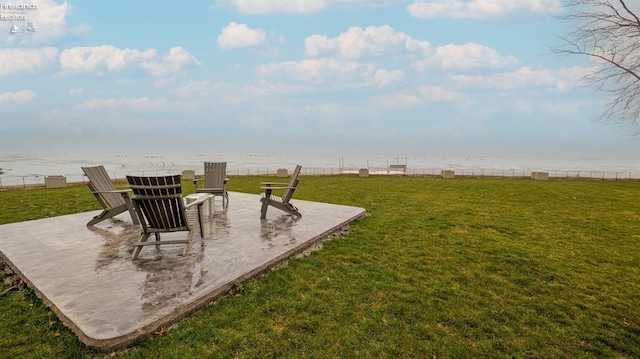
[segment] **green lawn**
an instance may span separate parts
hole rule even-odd
[[[303,176],[294,198],[364,207],[371,214],[355,223],[347,235],[325,242],[323,249],[297,259],[259,279],[244,282],[229,296],[218,300],[160,336],[143,339],[132,348],[113,355],[119,358],[257,358],[476,358],[481,357],[580,358],[585,357],[626,358],[640,357],[640,255],[638,251],[640,186],[639,182],[570,180],[537,181],[522,179],[395,177]],[[0,357],[100,357],[104,355],[82,345],[29,290],[12,291],[0,297]],[[98,209],[98,204],[85,185],[59,189],[8,190],[0,193],[0,224]],[[256,193],[265,177],[230,177],[229,190]],[[0,292],[9,287],[7,283],[0,285]],[[193,189],[184,181],[187,194]]]

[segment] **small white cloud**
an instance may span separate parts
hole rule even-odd
[[[236,8],[241,14],[256,15],[260,15],[278,13],[312,13],[324,10],[327,6],[327,0],[219,0],[215,5],[222,6],[228,6]]]
[[[110,45],[104,45],[96,47],[78,47],[65,50],[60,54],[60,63],[64,74],[82,73],[93,72],[100,74],[105,70],[110,72],[120,70],[136,65],[148,70],[153,76],[158,77],[168,76],[190,66],[195,66],[200,65],[200,62],[181,47],[173,47],[168,54],[163,55],[159,60],[155,49],[149,49],[142,51],[134,49],[120,49]]]
[[[561,0],[474,0],[470,1],[450,0],[437,0],[435,1],[415,0],[415,2],[407,7],[407,11],[411,16],[419,18],[433,18],[437,17],[454,18],[481,18],[498,17],[521,11],[546,14],[553,13],[558,13],[562,8]]]
[[[425,59],[413,62],[413,67],[420,71],[425,71],[430,67],[439,67],[445,70],[461,70],[483,68],[499,68],[512,67],[518,65],[518,60],[512,56],[503,57],[495,50],[482,45],[471,43],[461,45],[449,45],[438,47],[433,55]]]
[[[408,93],[394,93],[371,97],[369,100],[371,106],[383,109],[391,110],[412,108],[418,106],[423,105],[423,101],[418,97],[414,94]]]
[[[275,84],[268,84],[264,82],[266,81],[261,81],[259,85],[251,85],[246,87],[241,91],[244,93],[251,96],[261,96],[268,95],[285,96],[293,94],[299,94],[306,91],[309,91],[309,89],[302,86],[296,86],[288,84],[279,83]]]
[[[34,73],[38,72],[47,66],[55,63],[57,59],[58,51],[55,47],[46,47],[45,48],[35,49],[20,48],[8,49],[0,49],[0,75],[3,75],[22,72]]]
[[[331,8],[348,8],[352,9],[381,8],[403,3],[405,0],[218,0],[213,7],[231,7],[236,8],[241,14],[258,15],[280,13],[287,13],[291,14],[304,13],[313,13],[322,11]]]
[[[286,43],[286,38],[283,36],[276,33],[275,31],[271,30],[269,32],[269,38],[274,40],[279,43],[282,44]]]
[[[142,112],[162,109],[167,106],[167,101],[163,99],[154,100],[146,97],[142,97],[140,98],[123,98],[115,99],[117,98],[101,99],[94,98],[73,107],[76,109],[87,110],[115,109],[124,108],[128,108]]]
[[[428,102],[450,102],[455,100],[459,96],[454,92],[450,91],[442,87],[432,86],[423,86],[418,88],[417,87],[417,92]]]
[[[291,61],[280,63],[275,63],[259,66],[258,73],[263,76],[282,77],[295,81],[308,82],[319,84],[324,83],[343,83],[347,84],[352,83],[362,84],[370,83],[372,78],[375,73],[375,66],[372,64],[364,64],[353,61],[340,61],[335,59],[323,58],[321,59],[310,59],[297,62]]]
[[[18,105],[23,105],[31,102],[35,99],[36,95],[35,91],[27,90],[23,90],[15,92],[7,92],[0,94],[0,104],[5,105],[9,105],[13,104]]]
[[[557,90],[563,91],[572,86],[578,86],[586,74],[593,73],[594,69],[581,67],[564,68],[555,70],[547,69],[532,69],[529,67],[522,67],[514,71],[482,76],[478,76],[456,75],[452,77],[460,87],[471,88],[477,88],[505,90],[514,90],[529,87],[558,89]]]
[[[179,95],[185,95],[200,94],[206,91],[211,87],[211,83],[205,80],[203,81],[195,81],[191,80],[185,85],[179,87],[173,92]]]
[[[128,49],[120,49],[110,45],[104,45],[96,47],[77,47],[68,49],[63,51],[60,56],[60,63],[64,73],[74,73],[91,72],[105,69],[111,71],[121,69],[132,63],[138,63],[142,61],[151,59],[156,56],[156,50],[152,49],[143,51]]]
[[[202,64],[194,57],[181,47],[173,47],[168,54],[164,55],[161,61],[147,61],[142,63],[142,67],[150,71],[154,77],[163,77],[180,71],[185,68],[193,66],[198,66]]]
[[[256,46],[265,43],[266,39],[266,32],[261,29],[253,29],[244,24],[238,24],[234,22],[230,22],[226,27],[222,29],[222,34],[218,36],[217,40],[218,44],[221,49],[228,49],[248,47]]]
[[[356,27],[350,27],[347,31],[332,39],[322,35],[313,35],[305,39],[305,54],[308,56],[320,56],[329,53],[335,52],[344,58],[353,59],[363,58],[368,56],[373,57],[392,55],[403,55],[409,53],[418,53],[423,55],[429,52],[431,47],[429,43],[425,41],[419,41],[402,32],[395,31],[391,26],[385,25],[383,26],[371,26],[366,28]]]

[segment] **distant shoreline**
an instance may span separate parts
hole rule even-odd
[[[178,174],[187,169],[202,173],[203,161],[227,162],[227,172],[231,175],[272,175],[280,168],[292,169],[297,164],[303,165],[303,174],[311,175],[355,173],[362,168],[368,168],[371,172],[385,171],[390,164],[405,164],[409,175],[438,175],[441,170],[453,170],[460,175],[512,177],[526,177],[533,171],[543,171],[554,177],[620,178],[629,179],[640,178],[640,158],[598,157],[503,156],[461,155],[403,155],[381,154],[340,156],[330,153],[309,154],[305,153],[238,153],[196,154],[186,151],[154,154],[144,153],[108,153],[96,154],[75,152],[71,153],[26,153],[0,154],[1,173],[0,185],[6,186],[44,183],[45,175],[64,175],[69,182],[81,182],[85,179],[80,167],[87,166],[104,165],[111,178],[124,178],[127,174],[150,175]]]

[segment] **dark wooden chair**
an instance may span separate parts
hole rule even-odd
[[[143,247],[147,245],[184,244],[183,255],[188,253],[196,222],[200,228],[200,236],[204,237],[202,228],[201,215],[201,208],[207,196],[186,205],[182,196],[181,175],[176,175],[153,177],[126,176],[133,192],[132,200],[136,210],[139,215],[142,228],[141,234],[138,242],[134,244],[133,259],[137,259]],[[187,231],[187,238],[183,240],[161,240],[160,233],[172,232]],[[157,240],[151,242],[147,241],[151,234],[155,234]],[[196,205],[195,211],[191,208]]]
[[[193,180],[196,193],[208,193],[217,196],[222,196],[223,200],[223,206],[228,203],[228,194],[226,189],[226,185],[228,180],[226,177],[226,162],[204,162],[204,176],[205,177]],[[201,188],[198,188],[198,183],[203,181]]]
[[[117,190],[106,171],[103,165],[92,167],[81,167],[84,173],[90,181],[86,183],[98,201],[102,206],[104,210],[87,223],[87,226],[92,226],[100,222],[115,216],[128,210],[134,224],[139,225],[139,220],[129,196],[130,189]]]
[[[264,191],[261,197],[262,206],[261,211],[261,219],[265,219],[268,207],[272,206],[295,216],[300,217],[302,216],[298,210],[290,201],[297,186],[299,181],[298,177],[302,167],[297,165],[288,184],[271,182],[263,182],[261,187]],[[282,190],[283,192],[282,197],[274,196],[272,192],[275,190]]]

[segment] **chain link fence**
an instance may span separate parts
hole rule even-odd
[[[369,175],[414,176],[440,177],[443,170],[454,171],[456,177],[505,178],[531,178],[533,169],[509,169],[455,168],[408,168],[404,171],[398,171],[377,167],[367,167]],[[546,170],[549,179],[575,179],[598,180],[640,180],[640,171],[612,171],[580,170]],[[41,174],[32,174],[24,176],[8,175],[0,175],[0,189],[36,187],[44,187],[47,175]],[[252,168],[227,168],[227,176],[277,176],[279,167],[256,167]],[[338,175],[358,175],[360,168],[338,168],[303,167],[302,175],[311,176]],[[176,174],[180,174],[182,170],[172,169],[128,171],[122,170],[109,171],[110,176],[115,179],[123,179],[128,175],[157,176]],[[67,183],[86,183],[87,179],[82,172],[61,174],[66,178]],[[202,174],[196,171],[196,175]]]

